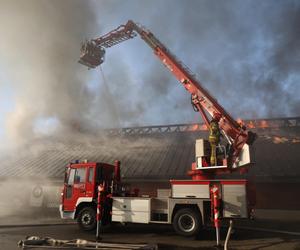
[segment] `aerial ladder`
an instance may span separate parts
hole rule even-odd
[[[194,110],[199,112],[208,129],[212,121],[216,121],[219,127],[227,141],[227,146],[218,146],[217,150],[222,156],[218,164],[211,164],[205,152],[207,148],[204,141],[201,141],[198,151],[196,142],[196,162],[192,164],[192,169],[189,174],[195,179],[203,179],[212,178],[215,174],[230,173],[236,170],[244,171],[251,164],[250,153],[250,147],[256,139],[256,134],[247,130],[246,126],[232,118],[231,116],[203,86],[189,68],[167,49],[165,45],[161,42],[148,30],[142,26],[130,20],[124,25],[122,25],[108,33],[98,38],[87,41],[81,46],[81,54],[79,62],[89,68],[95,68],[104,62],[105,50],[124,41],[131,39],[139,35],[153,51],[154,53],[191,95],[191,100]]]
[[[210,144],[209,146],[207,140],[201,139],[196,140],[196,161],[192,163],[192,167],[188,174],[192,176],[192,180],[170,180],[172,193],[168,199],[173,202],[173,198],[178,201],[184,192],[184,199],[189,199],[184,203],[191,204],[192,198],[185,197],[194,197],[200,203],[206,199],[210,198],[211,213],[216,230],[217,246],[220,242],[220,227],[222,218],[238,216],[243,217],[248,213],[236,215],[228,215],[226,210],[231,208],[227,206],[233,202],[235,207],[242,206],[250,208],[251,202],[245,191],[247,184],[247,180],[228,180],[216,179],[214,175],[229,173],[239,170],[242,173],[246,172],[249,166],[252,162],[250,151],[252,145],[256,138],[256,134],[247,130],[246,126],[232,118],[231,116],[203,86],[190,69],[186,66],[169,51],[166,46],[162,43],[148,30],[142,26],[130,20],[127,23],[98,38],[87,41],[82,44],[79,63],[83,64],[89,68],[95,68],[104,62],[105,50],[124,41],[140,36],[153,51],[154,53],[191,95],[191,102],[195,111],[199,112],[210,133],[209,140]],[[226,146],[219,144],[219,138],[216,141],[218,145],[214,145],[210,138],[214,136],[213,131],[221,131],[227,142]],[[207,191],[200,193],[199,189]],[[177,225],[176,219],[173,224]],[[207,155],[211,155],[210,159]]]

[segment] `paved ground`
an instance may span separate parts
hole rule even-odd
[[[176,235],[170,226],[164,225],[142,225],[134,224],[123,226],[118,224],[104,229],[103,238],[103,242],[145,243],[158,244],[159,249],[214,249],[215,241],[215,235],[213,230],[205,230],[197,239],[186,238]],[[236,223],[235,233],[231,236],[230,249],[247,249],[251,250],[262,249],[268,250],[273,249],[300,249],[300,227],[298,223],[290,223],[263,221],[257,221],[253,222],[246,222]],[[75,239],[79,238],[89,240],[94,240],[94,232],[83,232],[78,229],[77,225],[73,224],[62,224],[58,225],[14,226],[0,226],[0,249],[7,250],[11,250],[18,249],[17,242],[29,235],[34,235],[44,237],[51,237],[59,239]],[[225,240],[226,231],[224,228],[221,238]],[[287,231],[291,233],[284,233]]]

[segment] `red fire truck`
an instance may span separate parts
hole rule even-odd
[[[102,225],[112,222],[155,223],[173,224],[174,228],[179,234],[187,236],[196,235],[203,226],[213,222],[216,229],[218,239],[221,219],[230,218],[248,218],[251,210],[247,180],[241,179],[230,180],[216,178],[220,174],[228,174],[236,171],[245,172],[252,163],[250,155],[251,146],[257,136],[240,123],[234,120],[208,91],[204,89],[193,73],[181,62],[148,30],[132,21],[128,21],[127,24],[121,26],[105,35],[82,44],[81,54],[79,62],[91,68],[95,68],[104,62],[105,49],[139,35],[150,47],[159,59],[179,81],[191,95],[192,104],[195,110],[199,112],[207,127],[210,128],[210,116],[212,120],[217,121],[219,128],[227,141],[226,145],[216,145],[216,156],[217,160],[215,164],[211,164],[210,157],[212,149],[207,140],[201,139],[196,140],[195,149],[195,161],[188,173],[192,180],[170,180],[170,189],[157,190],[157,197],[145,196],[139,196],[137,192],[124,192],[120,178],[120,162],[116,161],[113,166],[105,163],[79,162],[70,164],[66,169],[64,188],[62,194],[62,203],[60,207],[61,217],[76,219],[83,230],[95,229],[96,223],[96,213],[97,203],[101,203],[99,212]],[[102,197],[98,196],[97,188],[100,184]]]

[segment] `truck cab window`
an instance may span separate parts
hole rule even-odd
[[[94,168],[89,168],[89,172],[88,181],[90,183],[92,183],[94,178]]]
[[[85,182],[86,172],[86,168],[80,168],[76,169],[75,179],[75,183],[83,183]]]
[[[74,183],[75,169],[70,169],[69,174],[68,172],[68,177],[67,184],[69,185],[73,185]]]

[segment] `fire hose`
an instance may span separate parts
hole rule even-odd
[[[48,237],[43,238],[36,236],[29,236],[24,240],[18,241],[18,247],[24,249],[31,249],[35,248],[42,249],[40,248],[51,249],[76,249],[74,248],[81,249],[106,249],[110,250],[115,249],[121,249],[125,250],[128,249],[151,250],[158,250],[158,245],[139,244],[117,243],[113,243],[97,242],[89,241],[82,239],[64,240],[56,239]]]
[[[230,220],[230,223],[226,237],[224,245],[224,250],[228,250],[228,244],[230,237],[233,226],[233,222],[234,221]]]

